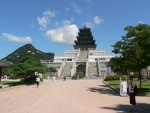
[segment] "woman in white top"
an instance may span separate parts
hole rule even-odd
[[[40,77],[38,75],[36,78],[37,89],[39,87],[40,79]]]
[[[56,77],[55,79],[55,75],[54,77],[53,75],[52,80],[55,81]]]
[[[134,90],[135,84],[133,80],[133,76],[130,76],[129,79],[130,80],[129,83],[129,94],[130,104],[133,106],[132,111],[135,111],[135,108],[136,102]]]

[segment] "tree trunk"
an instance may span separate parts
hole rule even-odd
[[[140,81],[139,89],[140,88],[142,87],[142,79],[141,70],[139,68],[138,72],[139,76],[138,78]]]

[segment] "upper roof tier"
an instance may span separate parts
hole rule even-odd
[[[73,41],[75,42],[75,45],[73,45],[74,47],[74,49],[79,49],[80,47],[80,50],[88,50],[89,48],[92,49],[96,49],[95,39],[94,41],[93,38],[92,34],[90,30],[90,28],[88,28],[84,27],[83,29],[79,29],[79,32],[77,38],[76,36],[77,40]]]

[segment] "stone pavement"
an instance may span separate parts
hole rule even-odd
[[[0,113],[131,113],[130,111],[131,107],[129,104],[129,98],[127,97],[121,97],[119,96],[108,87],[107,86],[103,84],[101,80],[68,80],[64,81],[60,80],[56,80],[55,82],[50,81],[52,80],[48,80],[41,83],[39,88],[36,88],[36,85],[26,86],[11,89],[3,90],[0,91]],[[138,96],[137,99],[137,113],[150,113],[150,97],[144,97]]]

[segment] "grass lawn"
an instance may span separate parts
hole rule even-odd
[[[138,86],[138,90],[139,94],[141,94],[148,95],[146,94],[150,95],[150,81],[142,81],[142,87],[143,88],[139,89],[140,82],[138,80],[134,80],[136,85]],[[110,85],[116,89],[120,91],[120,81],[118,80],[115,80],[111,81],[104,81],[106,82]]]

